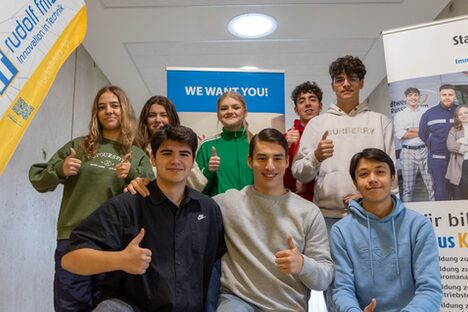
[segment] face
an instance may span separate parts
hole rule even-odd
[[[364,80],[360,79],[355,75],[351,75],[349,76],[343,73],[334,78],[332,82],[332,88],[336,95],[338,102],[351,100],[355,101],[359,101],[359,91],[363,88],[364,84]]]
[[[446,107],[448,108],[452,106],[454,103],[456,97],[455,90],[449,89],[441,89],[439,93],[440,102]]]
[[[228,130],[233,131],[239,130],[242,126],[247,113],[244,107],[241,102],[233,98],[227,97],[229,98],[224,99],[219,106],[218,111],[218,117],[219,121],[223,124],[224,128]]]
[[[121,119],[121,106],[118,97],[110,91],[106,91],[99,98],[97,108],[98,115],[98,119],[103,129],[104,136],[107,132],[120,131],[121,125],[120,121]]]
[[[284,148],[280,145],[275,143],[263,141],[257,141],[253,153],[253,158],[248,157],[248,164],[253,169],[254,177],[254,186],[258,192],[271,195],[280,195],[284,193],[283,177],[286,169],[288,166],[288,160]]]
[[[407,94],[405,98],[406,100],[406,104],[411,107],[414,108],[416,108],[419,104],[420,99],[420,95],[418,93],[412,92]]]
[[[461,107],[458,111],[457,116],[460,122],[463,123],[468,123],[468,108],[466,107]]]
[[[152,160],[153,165],[156,167],[158,181],[167,184],[185,184],[186,180],[190,173],[194,160],[192,152],[189,145],[179,142],[169,140],[161,144]]]
[[[153,104],[150,108],[146,122],[147,127],[151,135],[155,133],[156,131],[157,130],[165,125],[169,124],[169,118],[167,113],[165,107],[159,104]]]
[[[386,163],[368,159],[361,159],[358,163],[355,173],[356,173],[356,181],[354,182],[357,189],[362,195],[364,204],[378,205],[379,204],[384,203],[391,199],[391,192],[392,184],[396,176],[391,176],[390,169]]]
[[[299,117],[303,125],[307,125],[308,121],[319,114],[322,108],[322,105],[315,94],[310,92],[305,93],[301,93],[297,99],[296,103],[296,107],[294,109],[296,113]]]

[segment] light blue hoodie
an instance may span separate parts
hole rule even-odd
[[[440,275],[437,244],[432,225],[429,220],[420,214],[404,207],[403,203],[397,198],[392,195],[393,209],[389,215],[382,219],[367,211],[360,205],[362,201],[351,201],[349,205],[350,214],[334,225],[331,231],[331,252],[335,265],[335,279],[333,284],[332,295],[338,311],[362,311],[371,302],[372,297],[377,299],[376,312],[410,311],[435,312],[439,311],[443,296]]]

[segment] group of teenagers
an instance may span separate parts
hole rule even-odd
[[[402,198],[404,202],[413,201],[413,193],[417,172],[419,171],[424,182],[429,200],[454,200],[468,199],[468,104],[455,105],[456,93],[455,86],[450,84],[444,84],[439,87],[438,95],[439,99],[439,104],[428,109],[421,107],[420,102],[421,94],[419,88],[409,87],[404,91],[406,107],[395,115],[395,134],[401,143],[401,150],[400,155],[402,174]]]
[[[308,81],[296,87],[291,96],[298,119],[294,121],[294,126],[284,134],[273,128],[264,129],[254,135],[247,129],[247,106],[241,94],[228,91],[217,100],[217,117],[223,128],[219,135],[201,141],[189,127],[181,126],[175,108],[166,97],[151,97],[143,107],[137,128],[132,108],[124,91],[117,87],[105,87],[97,93],[93,105],[88,135],[74,139],[61,148],[48,162],[31,165],[29,177],[33,186],[40,192],[51,191],[63,183],[63,196],[57,224],[58,235],[55,256],[54,302],[55,311],[249,311],[307,311],[310,290],[324,291],[328,311],[438,311],[443,299],[436,240],[431,223],[424,216],[406,208],[395,194],[394,146],[391,121],[382,114],[371,112],[365,103],[359,103],[359,93],[363,86],[366,68],[359,58],[348,55],[337,59],[330,65],[331,86],[336,95],[336,102],[322,115],[322,91],[316,84]]]

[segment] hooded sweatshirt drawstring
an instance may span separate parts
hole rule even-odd
[[[373,247],[371,231],[370,224],[370,220],[369,216],[366,216],[367,222],[368,233],[369,245],[369,250],[370,260],[371,270],[373,285],[375,285],[374,277],[373,260]]]
[[[400,275],[399,258],[399,254],[398,243],[395,228],[395,224],[393,216],[391,219],[392,224],[392,228],[394,241],[394,246],[396,254],[395,261],[397,273],[398,277]],[[400,281],[400,285],[401,283],[401,279],[399,279]]]

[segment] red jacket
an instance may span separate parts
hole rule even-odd
[[[299,193],[296,192],[296,180],[293,176],[291,170],[291,165],[292,167],[294,157],[298,149],[301,138],[305,127],[301,124],[300,120],[295,120],[293,127],[288,130],[298,130],[300,135],[299,140],[295,143],[291,145],[288,151],[289,165],[285,172],[284,179],[284,186],[294,192],[306,199],[310,201],[313,201],[315,179],[305,184],[305,192]]]

